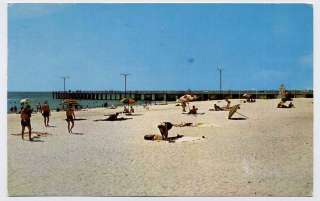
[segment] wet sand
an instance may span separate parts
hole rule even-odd
[[[313,185],[313,99],[294,99],[295,109],[279,109],[275,107],[279,100],[259,100],[255,103],[243,103],[239,112],[250,118],[246,120],[227,120],[227,112],[207,111],[218,101],[207,101],[190,103],[199,107],[199,111],[206,114],[194,116],[181,114],[181,107],[176,107],[175,104],[151,106],[149,111],[140,106],[135,108],[137,116],[123,116],[133,118],[123,121],[101,121],[95,122],[92,120],[106,118],[104,114],[113,113],[122,109],[104,109],[100,108],[76,112],[76,117],[86,119],[75,123],[74,134],[69,135],[64,112],[52,112],[50,124],[55,127],[44,128],[42,116],[38,113],[32,116],[33,131],[49,133],[38,138],[34,142],[22,141],[20,135],[12,135],[20,132],[20,119],[18,114],[8,114],[8,186],[9,196],[311,196]],[[196,137],[200,140],[171,143],[144,140],[144,134],[159,134],[157,126],[160,121],[203,123],[198,127],[175,127],[169,131],[169,136],[183,135],[187,137]],[[240,100],[231,100],[236,105]],[[226,103],[222,101],[217,104],[222,106]]]

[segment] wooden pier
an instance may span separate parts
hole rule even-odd
[[[236,99],[243,98],[242,95],[246,93],[251,94],[253,98],[260,99],[273,99],[279,97],[279,90],[243,90],[239,91],[233,90],[227,90],[221,91],[215,90],[217,91],[127,91],[126,93],[123,91],[56,91],[52,92],[53,99],[67,99],[69,98],[81,100],[119,100],[125,97],[129,97],[134,99],[138,101],[176,101],[177,99],[185,94],[195,94],[200,98],[197,100],[208,100],[223,99],[227,98],[232,99]],[[289,94],[290,92],[294,98],[313,98],[313,90],[288,90]]]

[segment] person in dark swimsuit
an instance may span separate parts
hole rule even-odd
[[[29,105],[27,105],[25,109],[24,107],[21,111],[21,116],[20,114],[21,119],[22,133],[21,133],[23,141],[24,139],[24,133],[25,127],[27,127],[29,132],[29,140],[32,141],[33,139],[31,137],[31,128],[32,130],[31,125],[31,116],[32,110],[31,110]]]
[[[162,136],[162,140],[166,140],[168,137],[168,132],[173,126],[173,124],[169,122],[164,122],[160,124],[159,123],[158,127]]]
[[[42,116],[44,117],[44,121],[45,127],[48,127],[49,126],[49,122],[50,110],[49,106],[46,100],[44,103],[45,104],[41,106]]]
[[[66,115],[67,119],[66,120],[68,124],[68,131],[71,135],[72,131],[72,130],[74,126],[74,121],[75,117],[74,110],[73,110],[71,105],[69,105],[67,110],[66,111]],[[70,123],[71,121],[71,125],[70,127]]]

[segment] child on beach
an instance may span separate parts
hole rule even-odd
[[[29,132],[29,140],[32,141],[33,139],[31,137],[31,115],[32,111],[30,107],[30,105],[27,105],[26,107],[21,110],[21,116],[20,114],[21,119],[22,133],[21,133],[23,141],[24,139],[24,133],[25,127],[27,127]]]
[[[49,122],[50,110],[49,106],[46,100],[44,103],[45,104],[41,106],[42,116],[44,117],[44,121],[45,127],[48,127],[49,126]]]
[[[66,115],[67,119],[66,120],[68,124],[68,131],[71,135],[72,132],[72,128],[73,130],[74,124],[75,114],[73,109],[71,105],[69,105],[66,111]],[[71,123],[71,128],[70,125],[70,121]]]

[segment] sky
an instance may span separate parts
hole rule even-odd
[[[284,84],[287,89],[313,89],[313,5],[301,4],[10,4],[8,10],[8,91],[42,91],[63,90],[62,76],[70,76],[66,81],[66,88],[72,90],[124,90],[124,80],[120,73],[131,73],[127,78],[127,90],[219,90],[219,72],[216,68],[222,68],[222,89],[227,90],[278,89],[280,84]]]

